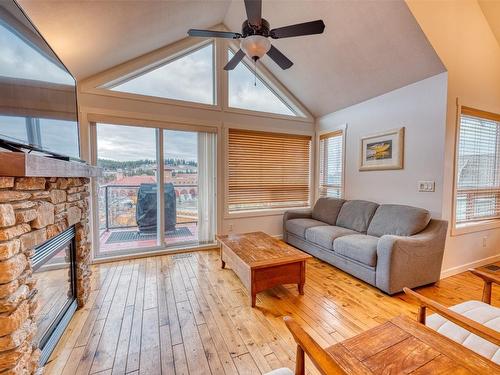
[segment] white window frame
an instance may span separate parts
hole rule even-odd
[[[100,252],[100,239],[98,193],[98,189],[97,178],[91,178],[91,184],[92,196],[91,200],[92,240],[93,244],[92,259],[97,263],[111,260],[132,259],[143,256],[148,256],[190,251],[194,251],[202,249],[212,249],[217,246],[217,242],[206,244],[200,244],[196,242],[187,242],[166,246],[164,235],[160,229],[159,244],[149,247],[134,248],[119,250],[113,253]],[[140,128],[152,128],[156,130],[155,142],[157,162],[162,163],[164,159],[163,138],[163,130],[192,131],[200,131],[216,133],[218,137],[219,132],[216,126],[191,125],[180,123],[169,123],[147,119],[140,120],[100,114],[88,114],[87,118],[90,129],[90,134],[91,144],[90,155],[91,164],[96,166],[98,157],[97,128],[98,123],[127,126],[132,126]],[[158,184],[159,205],[157,210],[158,214],[158,227],[162,228],[164,224],[163,211],[164,197],[162,184]],[[158,177],[159,182],[164,180],[164,172],[160,167]],[[216,233],[219,225],[218,219],[214,224]],[[217,199],[217,176],[216,179],[215,199]],[[213,209],[217,210],[217,204],[215,204]]]
[[[500,228],[500,218],[486,218],[483,220],[472,221],[461,223],[457,223],[456,217],[457,211],[458,181],[458,171],[459,173],[458,163],[461,120],[462,114],[480,118],[493,118],[494,121],[500,121],[500,115],[493,113],[476,109],[469,107],[457,105],[455,142],[454,147],[454,160],[453,185],[451,223],[451,235],[454,236]],[[500,152],[500,147],[498,151]]]
[[[228,74],[223,68],[227,62],[227,49],[237,50],[239,46],[233,41],[210,38],[206,39],[196,38],[186,38],[119,65],[82,81],[79,85],[79,91],[83,93],[152,103],[173,105],[183,107],[208,110],[243,115],[247,115],[278,119],[284,119],[290,121],[314,123],[314,118],[304,105],[282,84],[272,74],[263,64],[258,64],[257,69],[259,76],[278,97],[298,115],[294,116],[228,107]],[[158,67],[171,60],[187,54],[210,43],[214,46],[213,60],[214,58],[214,95],[215,101],[213,105],[180,100],[114,91],[107,88],[108,87],[136,76]],[[217,29],[224,29],[221,24]]]
[[[320,137],[325,134],[338,131],[342,131],[342,173],[341,194],[341,198],[344,199],[345,197],[345,185],[346,165],[346,149],[347,127],[347,123],[345,123],[340,125],[321,130],[322,131],[317,132],[315,139],[316,147],[316,161],[315,198],[315,202],[320,196],[320,184],[321,166],[320,141]]]

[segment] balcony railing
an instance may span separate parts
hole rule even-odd
[[[99,228],[102,230],[137,227],[136,215],[137,201],[139,186],[135,185],[105,185],[99,187],[99,193],[98,197],[99,203]],[[184,184],[182,185],[173,185],[176,192],[176,213],[177,223],[196,223],[198,220],[198,186],[193,184]]]

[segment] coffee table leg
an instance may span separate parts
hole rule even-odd
[[[298,286],[298,290],[300,295],[304,295],[304,283],[299,283]]]
[[[298,290],[300,295],[304,295],[305,274],[305,269],[306,265],[304,260],[302,263],[301,261],[300,272],[300,281],[298,284]]]
[[[221,268],[224,269],[226,264],[226,263],[223,259],[223,249],[224,245],[221,244],[220,247],[220,254],[221,264]]]
[[[255,286],[255,272],[253,269],[251,272],[251,283],[250,290],[251,302],[251,306],[252,308],[256,306],[256,296],[257,292]]]

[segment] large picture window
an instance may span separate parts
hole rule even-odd
[[[456,181],[456,223],[460,224],[500,218],[500,180],[499,176],[500,146],[500,115],[475,110],[463,107],[460,119],[460,127],[458,137]]]
[[[319,197],[332,197],[341,198],[343,194],[343,130],[338,130],[336,131],[320,135],[319,146]]]
[[[228,196],[227,200],[229,212],[246,211],[279,208],[304,207],[309,205],[309,201],[311,137],[303,135],[284,134],[234,129],[229,129],[228,154]]]

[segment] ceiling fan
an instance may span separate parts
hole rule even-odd
[[[199,37],[211,37],[231,39],[241,39],[240,48],[225,66],[224,70],[233,70],[244,57],[245,54],[255,62],[256,62],[266,54],[283,69],[289,69],[293,64],[286,56],[273,46],[268,38],[277,39],[323,33],[325,26],[323,21],[319,20],[308,22],[272,29],[268,21],[261,17],[262,7],[262,0],[244,0],[248,19],[243,22],[241,33],[233,32],[192,29],[188,31],[188,36]]]

